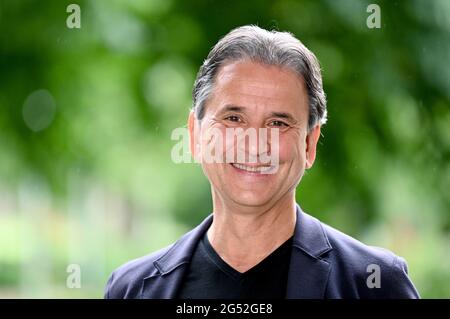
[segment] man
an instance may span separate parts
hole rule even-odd
[[[149,255],[130,262],[116,270],[109,279],[105,294],[105,298],[419,298],[418,293],[407,275],[406,261],[386,250],[368,246],[324,224],[302,211],[295,201],[295,191],[305,171],[313,166],[321,127],[326,122],[326,104],[319,64],[314,55],[298,40],[289,33],[268,31],[255,26],[245,26],[233,30],[216,44],[201,67],[196,80],[193,93],[193,109],[189,116],[190,149],[194,157],[201,162],[203,170],[211,184],[214,211],[201,224],[170,246]],[[258,142],[265,147],[257,147],[247,140],[244,144],[246,161],[238,161],[234,155],[226,161],[205,161],[203,151],[212,143],[208,133],[215,130],[226,136],[226,131],[235,128],[244,130],[265,128],[277,130],[269,137],[258,136]],[[238,152],[236,137],[225,139],[225,146],[214,148],[214,155],[233,149]],[[277,156],[276,164],[261,161],[265,153]],[[247,160],[253,156],[257,161]]]

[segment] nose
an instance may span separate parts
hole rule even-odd
[[[251,127],[244,130],[239,131],[237,135],[237,146],[236,144],[238,158],[238,162],[253,163],[261,163],[261,158],[265,155],[270,155],[270,151],[271,147],[270,142],[268,136],[268,128],[257,128]]]

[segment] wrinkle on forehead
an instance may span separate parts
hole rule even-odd
[[[245,60],[226,64],[220,69],[215,82],[215,86],[213,94],[217,98],[216,101],[220,105],[224,103],[245,104],[248,102],[261,107],[276,106],[283,108],[292,105],[296,105],[296,110],[303,114],[302,109],[299,105],[305,105],[307,111],[308,96],[304,81],[293,71],[275,66],[271,66],[255,62]]]

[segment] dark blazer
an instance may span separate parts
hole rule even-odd
[[[304,212],[297,205],[297,216],[288,279],[286,298],[293,298],[419,298],[418,293],[407,274],[407,265],[405,260],[384,249],[368,246],[336,230]],[[173,244],[156,252],[129,262],[114,271],[107,282],[104,298],[175,298],[187,269],[196,245],[212,223],[213,215],[210,215],[198,226],[186,234]],[[375,271],[367,266],[372,264],[377,265],[379,269],[380,279],[378,287],[368,288],[367,279]],[[373,278],[368,280],[373,283]]]

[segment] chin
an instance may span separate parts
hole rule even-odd
[[[268,195],[264,196],[260,193],[248,191],[245,191],[238,194],[234,194],[230,196],[235,203],[239,205],[244,206],[254,207],[263,206],[269,202],[271,202],[270,201],[272,197]]]

